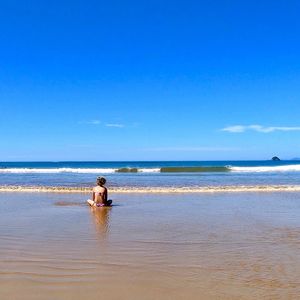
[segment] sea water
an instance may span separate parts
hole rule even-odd
[[[146,187],[167,188],[192,188],[207,187],[240,186],[299,185],[300,181],[300,161],[296,160],[288,161],[152,161],[108,162],[0,162],[0,186],[11,187],[17,186],[54,187],[89,187],[95,184],[96,177],[101,176],[106,176],[108,187],[123,188],[142,188]]]

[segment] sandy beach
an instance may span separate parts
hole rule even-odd
[[[0,193],[0,298],[4,300],[51,299],[267,299],[297,299],[300,292],[300,217],[300,194],[294,192],[274,193],[164,194],[112,194],[115,206],[94,211],[85,205],[86,194],[21,193]]]

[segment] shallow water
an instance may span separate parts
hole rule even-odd
[[[84,201],[87,196],[83,194],[30,194],[0,193],[0,299],[7,299],[141,299],[297,299],[300,292],[300,193],[282,192],[265,194],[260,193],[180,194],[153,195],[141,194],[126,195],[122,194],[113,194],[115,206],[93,210],[85,205]]]

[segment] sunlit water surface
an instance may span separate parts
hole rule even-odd
[[[178,299],[299,299],[300,291],[300,193],[287,193],[261,194],[257,193],[170,195],[112,195],[115,205],[111,208],[101,208],[95,211],[85,205],[86,195],[76,194],[28,194],[0,193],[0,299],[26,300],[31,299]]]

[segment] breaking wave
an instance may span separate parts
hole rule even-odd
[[[249,167],[237,166],[225,166],[185,167],[168,167],[146,168],[138,168],[136,167],[132,168],[128,167],[120,168],[0,168],[0,173],[23,174],[46,174],[69,173],[94,174],[126,173],[203,173],[226,172],[237,172],[246,173],[289,172],[300,172],[300,165],[283,165],[281,166],[253,166]]]
[[[237,167],[233,166],[229,167],[231,171],[240,172],[258,173],[269,172],[300,172],[300,165],[284,165],[280,166],[267,166],[247,167]]]

